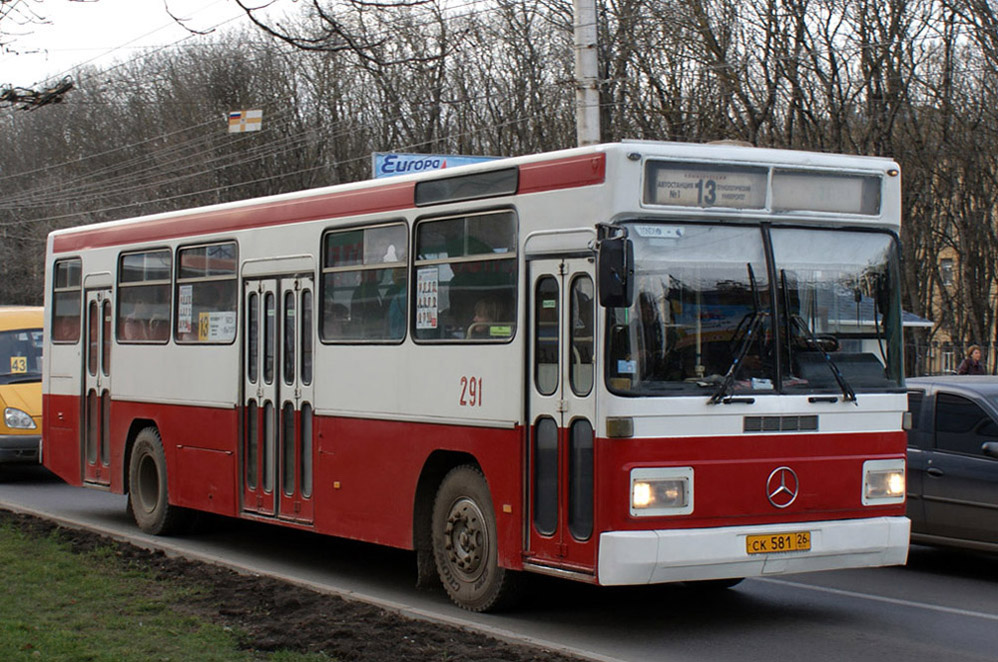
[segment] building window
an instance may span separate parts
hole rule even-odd
[[[952,286],[954,282],[954,260],[951,258],[942,258],[940,261],[940,271],[943,286]]]

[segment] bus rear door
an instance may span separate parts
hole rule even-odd
[[[528,454],[528,483],[530,510],[527,563],[592,573],[595,561],[594,522],[594,419],[595,411],[594,380],[595,316],[593,262],[586,258],[548,259],[529,261],[531,290],[530,379],[528,410],[531,421]]]
[[[94,485],[110,486],[110,412],[111,396],[110,359],[113,309],[111,288],[86,289],[85,352],[83,370],[83,409],[82,444],[84,475],[84,482]]]

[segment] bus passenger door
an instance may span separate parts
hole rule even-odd
[[[314,288],[312,276],[287,277],[246,281],[244,285],[244,414],[242,460],[243,509],[248,512],[306,523],[312,522],[313,400]]]
[[[313,277],[302,277],[280,279],[280,377],[279,481],[280,501],[278,514],[282,519],[310,523],[313,519],[312,484],[312,434],[313,424],[312,349],[314,345],[313,302]]]
[[[110,289],[86,290],[86,307],[84,375],[82,443],[84,474],[84,482],[104,486],[110,486],[110,430],[109,426],[110,410],[110,360],[112,325],[112,297]]]
[[[531,290],[529,355],[530,379],[528,410],[531,422],[528,449],[529,528],[527,558],[528,563],[591,574],[595,572],[596,544],[594,537],[594,439],[595,391],[594,386],[595,314],[593,262],[585,258],[532,260],[529,264]]]
[[[273,515],[275,511],[275,497],[276,469],[278,378],[276,374],[278,305],[278,294],[275,280],[246,280],[244,284],[244,334],[245,344],[243,356],[243,440],[241,456],[244,510],[261,515]]]

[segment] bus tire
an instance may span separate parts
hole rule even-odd
[[[188,518],[188,511],[169,503],[166,460],[160,435],[156,427],[146,427],[139,432],[132,450],[129,466],[129,485],[128,508],[140,529],[144,532],[154,535],[167,535],[181,531]]]
[[[510,606],[518,596],[522,579],[519,573],[498,566],[498,542],[495,516],[491,496],[483,474],[478,468],[470,465],[463,465],[454,468],[445,476],[438,490],[434,503],[432,517],[432,543],[438,574],[445,589],[454,603],[463,608],[477,612],[492,611]]]

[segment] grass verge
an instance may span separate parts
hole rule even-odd
[[[6,524],[0,524],[0,571],[3,583],[3,596],[0,600],[0,660],[30,660],[179,662],[184,661],[229,661],[318,662],[333,659],[324,655],[244,650],[239,644],[241,633],[185,611],[183,602],[198,590],[157,579],[147,570],[134,567],[118,558],[111,546],[76,554],[56,533],[36,538]]]

